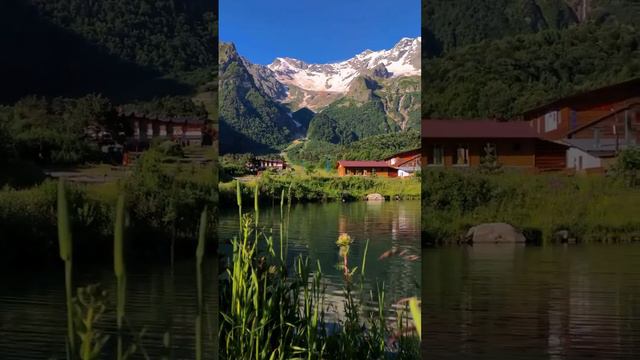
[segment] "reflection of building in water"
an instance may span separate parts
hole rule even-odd
[[[413,240],[418,238],[420,233],[420,223],[419,214],[415,210],[409,209],[403,206],[398,206],[398,210],[390,223],[392,227],[391,232],[393,240]]]
[[[348,223],[346,214],[340,213],[338,221],[338,233],[340,234],[347,233],[347,225]]]

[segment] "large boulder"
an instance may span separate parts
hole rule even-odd
[[[366,196],[366,200],[369,201],[385,201],[385,200],[384,196],[378,193],[372,193],[374,194],[369,194]]]
[[[465,236],[466,240],[474,244],[491,243],[526,243],[526,238],[520,231],[509,224],[503,223],[488,223],[486,224],[481,224],[470,228]]]

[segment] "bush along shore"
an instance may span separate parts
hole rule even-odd
[[[151,149],[139,159],[128,176],[117,182],[102,184],[67,184],[70,225],[75,236],[74,249],[81,256],[78,261],[91,261],[103,259],[103,254],[109,251],[113,234],[114,210],[120,193],[126,194],[128,230],[132,255],[164,260],[170,254],[187,254],[193,246],[193,239],[197,237],[199,209],[209,206],[209,225],[213,230],[217,201],[214,173],[209,166],[193,169],[163,162],[163,156]],[[0,189],[0,253],[4,263],[20,263],[21,259],[55,260],[56,246],[54,235],[56,231],[56,181],[47,180],[27,189]]]
[[[236,201],[240,217],[238,235],[231,242],[232,247],[226,271],[221,274],[220,289],[220,359],[419,359],[420,313],[418,298],[406,299],[400,302],[405,306],[398,306],[397,326],[388,323],[384,306],[384,284],[379,284],[376,293],[365,294],[362,287],[365,281],[367,244],[362,264],[349,264],[349,247],[352,239],[345,233],[336,240],[338,256],[342,259],[344,308],[344,314],[331,313],[338,311],[325,303],[325,284],[320,264],[311,264],[307,257],[300,255],[294,259],[287,259],[288,238],[287,232],[291,198],[291,191],[282,189],[280,195],[281,222],[279,239],[275,239],[267,232],[260,231],[258,186],[254,186],[254,214],[242,212],[243,200],[240,183],[236,182]],[[377,305],[377,311],[366,312],[361,305],[365,300]],[[338,318],[337,323],[330,322],[329,318]]]
[[[640,194],[634,170],[628,171],[618,166],[618,171],[609,176],[592,175],[588,176],[570,176],[562,174],[546,174],[532,175],[519,172],[502,171],[498,174],[488,174],[477,171],[431,170],[423,172],[422,211],[423,244],[459,243],[465,241],[467,231],[474,225],[501,222],[510,224],[522,232],[528,242],[539,243],[550,243],[556,241],[585,242],[627,242],[640,240]]]
[[[250,199],[252,195],[252,190],[257,184],[263,197],[263,201],[278,201],[283,190],[291,191],[292,201],[297,202],[346,201],[364,200],[368,194],[378,193],[390,200],[420,199],[420,177],[402,178],[394,178],[350,176],[341,177],[333,176],[277,174],[266,172],[260,176],[241,184],[241,192],[243,199]],[[220,203],[227,205],[234,204],[236,196],[236,188],[235,181],[219,184]]]

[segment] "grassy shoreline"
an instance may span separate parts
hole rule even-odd
[[[389,199],[420,199],[420,181],[417,177],[404,179],[398,178],[366,177],[342,177],[323,175],[279,175],[266,173],[259,177],[254,177],[241,184],[241,191],[243,199],[251,199],[256,184],[259,186],[263,201],[270,199],[279,201],[283,190],[291,191],[291,200],[295,202],[349,201],[364,199],[369,194],[378,193]],[[236,204],[236,181],[219,183],[220,205]]]
[[[210,208],[210,218],[213,219],[217,210],[216,177],[210,166],[184,166],[163,163],[162,155],[150,150],[133,167],[130,174],[116,181],[96,184],[68,184],[67,189],[71,227],[76,236],[75,249],[79,256],[77,261],[96,261],[105,260],[104,253],[111,246],[115,209],[119,194],[126,194],[127,202],[131,254],[151,259],[165,259],[172,248],[179,257],[181,253],[190,254],[196,234],[199,216],[195,209]],[[46,180],[41,183],[22,189],[0,188],[0,257],[4,263],[19,264],[22,260],[29,259],[28,263],[45,263],[56,255],[56,245],[54,239],[57,230],[55,206],[56,202],[56,181]]]
[[[423,193],[422,216],[423,244],[447,244],[460,242],[470,227],[481,223],[503,222],[508,223],[523,231],[528,241],[545,244],[553,242],[556,232],[566,230],[576,242],[621,242],[640,241],[640,220],[637,216],[640,212],[640,188],[627,186],[621,179],[601,176],[570,176],[558,174],[542,174],[533,176],[517,172],[507,172],[496,175],[486,175],[474,172],[444,171],[434,170],[423,173]]]

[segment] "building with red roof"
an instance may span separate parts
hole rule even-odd
[[[567,166],[578,171],[603,171],[610,167],[616,160],[618,153],[626,148],[640,145],[640,78],[635,79],[562,98],[526,112],[520,118],[529,121],[534,129],[541,137],[551,140],[560,140],[570,146],[567,155]]]
[[[503,122],[487,119],[463,120],[449,119],[445,120],[433,119],[422,120],[422,154],[426,166],[437,167],[476,167],[480,165],[482,157],[492,154],[496,157],[498,163],[505,167],[532,169],[542,171],[563,170],[566,166],[566,153],[567,145],[542,138],[536,131],[530,122],[521,121]]]
[[[339,176],[348,176],[352,175],[369,176],[373,175],[385,177],[407,177],[414,176],[416,172],[421,170],[421,159],[422,155],[420,149],[414,149],[396,154],[387,158],[382,161],[358,161],[342,160],[338,161],[338,172]]]
[[[393,168],[385,161],[358,161],[340,160],[338,163],[338,176],[350,176],[352,175],[369,176],[375,175],[385,177],[397,177],[397,170]]]

